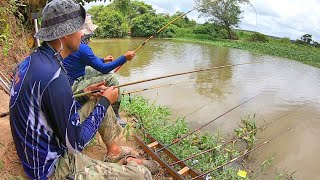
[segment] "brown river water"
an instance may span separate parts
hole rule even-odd
[[[256,62],[263,62],[258,64],[251,64],[196,73],[179,76],[125,87],[121,90],[128,91],[170,84],[178,84],[170,86],[136,93],[152,100],[156,100],[158,104],[169,106],[172,110],[172,118],[185,117],[192,129],[196,128],[252,97],[258,96],[204,128],[205,131],[214,132],[220,130],[227,136],[232,134],[234,128],[238,127],[241,117],[255,114],[258,127],[275,120],[264,131],[258,131],[259,144],[269,139],[289,127],[294,126],[288,132],[251,154],[252,162],[248,163],[253,167],[265,160],[267,156],[277,155],[269,171],[257,179],[275,179],[277,172],[286,171],[294,174],[294,178],[303,179],[320,179],[320,151],[320,145],[318,141],[320,137],[320,69],[291,60],[282,58],[255,53],[237,49],[215,46],[207,44],[159,39],[152,39],[137,52],[136,56],[132,61],[125,64],[117,73],[121,84],[156,77],[203,68],[232,64]],[[117,57],[129,50],[135,50],[145,39],[103,39],[94,41],[90,45],[98,56],[104,57],[110,54]]]

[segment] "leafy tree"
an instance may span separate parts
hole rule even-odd
[[[172,23],[174,24],[178,27],[180,28],[184,28],[193,27],[196,25],[196,21],[192,20],[190,20],[187,16],[183,16],[185,17],[182,17],[178,19],[174,22]],[[178,11],[170,17],[172,20],[184,14],[183,12]]]
[[[193,33],[196,34],[205,34],[212,35],[216,37],[219,31],[221,31],[221,27],[218,26],[218,25],[211,23],[205,22],[207,23],[197,25],[193,30]]]
[[[307,44],[312,44],[310,43],[314,40],[312,40],[312,35],[310,34],[304,34],[300,39],[306,43]]]
[[[145,37],[153,35],[155,33],[161,28],[168,22],[167,18],[161,15],[151,14],[144,14],[140,16],[138,16],[132,20],[131,32],[132,36],[137,37]],[[167,37],[166,33],[167,34],[174,33],[174,26],[166,28],[160,35],[162,37]]]
[[[111,2],[113,0],[75,0],[78,2],[83,5],[85,3],[95,2],[100,1],[106,2],[107,1]],[[52,0],[48,0],[50,1]]]
[[[114,10],[107,6],[95,6],[91,8],[88,12],[92,15],[93,15],[93,21],[100,27],[95,31],[96,36],[106,38],[104,37],[113,38],[125,37],[126,36],[129,29],[125,19],[124,15],[119,11]]]
[[[269,39],[266,35],[259,33],[254,33],[250,36],[249,41],[256,42],[268,42],[269,40]]]
[[[122,14],[126,16],[129,8],[130,0],[113,0],[113,4],[115,5],[116,9],[122,12]]]
[[[155,14],[155,9],[150,5],[140,1],[131,1],[129,7],[129,19],[132,19],[140,15],[147,14]]]
[[[290,38],[286,37],[285,37],[278,40],[282,43],[288,44],[291,43],[291,42]]]
[[[243,11],[242,11],[240,7],[240,3],[249,3],[249,0],[218,0],[214,2],[211,1],[213,0],[194,0],[197,5],[198,7],[199,5],[199,12],[201,12],[201,16],[207,17],[211,18],[209,20],[214,22],[222,27],[227,30],[229,39],[233,39],[234,37],[234,33],[232,33],[232,28],[237,27],[240,22],[241,17],[240,16]]]

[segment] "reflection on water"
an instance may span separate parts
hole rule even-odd
[[[138,51],[135,59],[127,63],[118,71],[120,84],[171,74],[188,71],[200,68],[207,68],[217,66],[250,62],[265,62],[263,63],[239,66],[214,70],[169,78],[126,87],[122,89],[127,91],[172,83],[192,81],[189,83],[146,91],[139,94],[151,99],[156,99],[159,104],[171,107],[174,118],[188,115],[186,118],[192,128],[198,127],[246,100],[262,92],[262,94],[208,126],[205,130],[213,132],[220,128],[228,135],[233,133],[233,129],[237,127],[242,115],[251,115],[256,114],[258,127],[286,114],[290,114],[272,124],[259,135],[260,143],[268,139],[292,125],[299,122],[294,128],[284,135],[255,152],[253,157],[257,160],[252,162],[262,162],[267,155],[277,154],[277,158],[270,172],[260,179],[271,179],[275,177],[276,171],[285,169],[291,172],[295,172],[299,179],[314,179],[320,176],[319,156],[320,145],[317,141],[320,134],[319,112],[320,102],[320,70],[294,61],[270,56],[266,56],[241,50],[214,46],[206,44],[185,42],[178,42],[170,40],[153,39]],[[146,39],[114,39],[110,40],[97,40],[90,45],[98,55],[103,57],[109,54],[117,57],[129,50],[134,50]]]

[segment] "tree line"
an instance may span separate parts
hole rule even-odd
[[[241,15],[243,12],[240,7],[241,4],[250,4],[250,0],[218,0],[213,2],[212,0],[194,0],[195,6],[200,13],[200,17],[207,17],[207,22],[203,24],[199,24],[185,16],[177,20],[158,35],[158,37],[168,38],[177,37],[189,37],[185,35],[200,37],[203,39],[230,39],[235,40],[239,39],[243,40],[243,35],[248,41],[263,42],[267,42],[271,38],[258,32],[245,33],[235,30],[238,26],[241,20]],[[95,37],[106,38],[120,38],[128,36],[137,37],[148,37],[152,35],[173,19],[184,13],[177,11],[173,15],[162,13],[156,13],[156,10],[150,5],[138,0],[103,0],[104,2],[109,1],[111,4],[105,5],[94,6],[87,11],[92,15],[93,22],[100,26],[95,33]],[[14,13],[18,19],[22,20],[25,27],[33,28],[32,21],[30,16],[31,12],[39,12],[49,0],[28,1],[26,0],[14,0],[16,7]],[[288,38],[282,38],[281,41],[293,42],[300,45],[305,45],[319,47],[319,43],[313,40],[311,34],[305,34],[298,40],[292,41]],[[98,0],[75,0],[82,4],[96,1]]]
[[[172,15],[161,13],[157,14],[155,10],[152,6],[141,1],[133,0],[115,0],[107,5],[94,6],[87,11],[93,16],[93,21],[101,27],[97,32],[95,36],[105,38],[124,37],[128,35],[128,34],[133,37],[145,37],[150,36],[173,19],[183,14],[183,12],[177,12]],[[244,0],[220,0],[213,3],[209,0],[195,0],[195,3],[201,13],[201,16],[210,17],[209,22],[202,24],[198,24],[193,20],[191,20],[187,17],[180,18],[162,32],[158,37],[168,37],[166,38],[174,37],[180,34],[188,33],[197,34],[205,34],[210,35],[216,38],[227,39],[236,39],[237,37],[233,31],[233,27],[237,27],[240,21],[240,15],[242,12],[239,6],[242,3],[247,3],[250,1]]]

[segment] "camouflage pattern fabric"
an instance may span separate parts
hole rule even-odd
[[[109,108],[107,110],[105,118],[100,125],[98,132],[99,132],[104,143],[107,144],[111,143],[115,138],[119,136],[122,130],[122,128],[117,121],[115,114],[112,107],[110,105]],[[87,118],[85,117],[88,117],[95,107],[97,103],[100,100],[97,98],[91,97],[90,100],[83,105],[78,113],[79,113],[81,122]]]
[[[69,179],[82,180],[99,180],[103,179],[118,180],[141,180],[145,179],[147,180],[151,180],[152,178],[150,171],[145,167],[136,163],[131,161],[126,165],[122,165],[114,163],[109,163],[93,159],[81,153],[77,154],[69,154],[65,156],[60,158],[54,175],[53,180]]]
[[[116,74],[112,73],[105,74],[101,73],[93,68],[89,66],[90,67],[86,67],[86,75],[78,78],[78,79],[74,81],[74,83],[72,87],[72,90],[75,94],[78,93],[88,86],[92,84],[97,83],[104,81],[106,82],[106,86],[115,86],[119,85],[119,83],[116,77]],[[119,94],[118,101],[120,101],[121,96],[120,92],[120,88],[119,90]]]
[[[102,179],[127,180],[131,179],[135,180],[144,179],[152,179],[150,171],[145,167],[134,162],[131,162],[126,165],[122,165],[114,163],[110,163],[97,160],[91,158],[81,153],[75,154],[67,154],[60,158],[56,166],[55,174],[53,175],[52,179],[57,180],[70,178],[71,179],[82,180],[86,179],[91,180]],[[105,118],[100,126],[99,130],[98,130],[102,138],[105,143],[110,143],[120,134],[122,129],[117,122],[113,109],[109,105]],[[91,113],[95,106],[98,100],[97,98],[91,98],[88,102],[83,105],[79,112],[81,121],[82,121]]]

